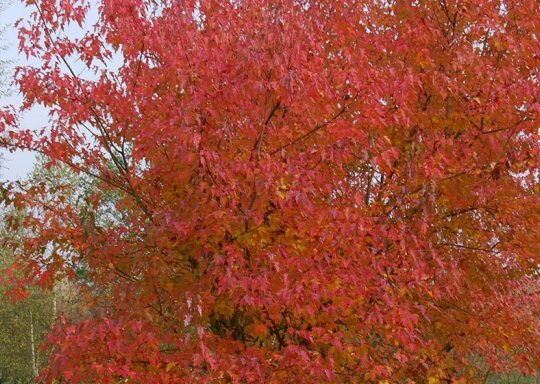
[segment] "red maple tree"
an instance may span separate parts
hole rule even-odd
[[[45,285],[83,265],[88,269],[84,291],[91,314],[81,321],[62,320],[50,336],[51,360],[43,381],[174,383],[270,383],[473,382],[488,368],[496,372],[516,368],[531,373],[540,366],[539,218],[540,4],[537,0],[339,0],[100,0],[26,0],[35,10],[31,19],[20,22],[20,51],[40,63],[19,68],[16,77],[25,98],[24,109],[40,103],[50,109],[50,122],[46,131],[23,129],[12,112],[3,111],[4,145],[35,150],[101,182],[86,200],[95,213],[110,204],[121,217],[104,222],[82,213],[73,202],[37,186],[17,195],[30,211],[26,225],[33,230],[22,257],[27,273]],[[76,23],[83,27],[79,37],[70,32]]]

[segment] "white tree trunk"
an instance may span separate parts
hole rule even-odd
[[[36,353],[35,337],[34,333],[33,314],[32,310],[30,310],[30,333],[31,349],[32,367],[32,371],[35,378],[38,374],[38,371]]]
[[[53,324],[56,319],[57,315],[57,310],[56,291],[56,285],[57,284],[53,283],[52,294],[53,316],[51,324]]]

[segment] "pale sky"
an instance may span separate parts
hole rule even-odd
[[[8,78],[16,66],[32,64],[38,66],[39,62],[29,62],[24,55],[18,55],[18,38],[14,23],[19,19],[28,17],[34,9],[22,5],[21,0],[0,0],[0,5],[5,1],[9,4],[0,14],[0,29],[4,29],[3,35],[0,35],[0,45],[8,48],[0,54],[3,59],[11,60],[8,70]],[[13,180],[26,176],[33,168],[36,156],[32,153],[20,151],[13,153],[0,149],[0,153],[4,159],[1,163],[0,180]],[[47,111],[44,107],[36,107],[25,113],[20,122],[23,128],[37,129],[46,127],[49,119]],[[75,24],[70,25],[63,31],[72,38],[81,37],[98,18],[96,7],[92,7],[86,16],[86,20],[80,28]],[[12,94],[7,97],[0,96],[0,106],[13,105],[17,108],[22,102],[22,96],[12,86]],[[92,78],[95,74],[85,72],[85,67],[76,60],[69,63],[72,67],[79,71],[81,75],[86,75]],[[122,61],[120,57],[114,56],[108,64],[109,69],[117,68]],[[96,2],[89,1],[91,5],[96,5]]]
[[[8,5],[0,14],[0,26],[5,30],[0,38],[0,45],[6,46],[6,50],[0,53],[2,57],[11,61],[8,67],[8,78],[16,65],[24,65],[26,61],[25,57],[18,54],[18,44],[17,33],[13,25],[16,20],[27,16],[29,12],[24,5],[17,1],[11,1],[12,4]],[[31,153],[19,151],[15,153],[10,153],[4,150],[0,149],[1,154],[4,159],[0,173],[0,180],[13,180],[25,176],[32,170],[35,159],[35,155]],[[46,124],[48,118],[46,110],[42,108],[35,108],[23,115],[22,125],[26,127],[40,127]],[[0,106],[11,105],[19,106],[22,100],[21,96],[12,86],[12,92],[10,96],[6,97],[0,96]]]

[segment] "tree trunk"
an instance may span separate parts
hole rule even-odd
[[[38,374],[38,371],[36,355],[35,337],[34,333],[33,314],[32,310],[30,310],[30,333],[31,349],[32,367],[32,371],[35,378]]]

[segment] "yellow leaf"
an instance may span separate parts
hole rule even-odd
[[[401,297],[403,297],[407,295],[408,294],[408,290],[407,287],[401,287],[399,291]]]

